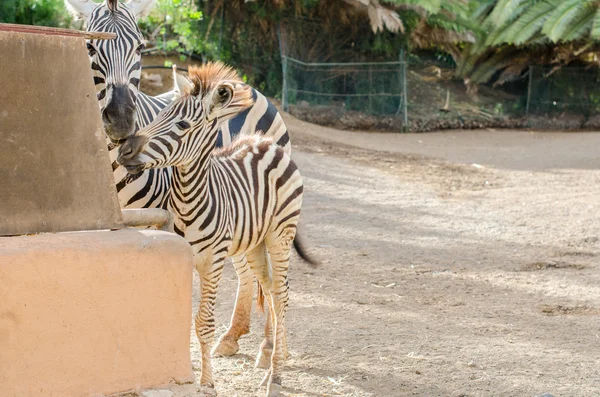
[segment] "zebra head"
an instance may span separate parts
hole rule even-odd
[[[155,0],[130,0],[126,3],[120,4],[118,0],[106,0],[101,3],[95,3],[91,0],[64,0],[67,7],[75,16],[86,20],[87,30],[92,31],[116,33],[117,38],[113,40],[87,40],[87,47],[94,76],[105,132],[112,142],[119,143],[128,138],[135,131],[136,115],[136,104],[140,81],[141,71],[141,52],[144,46],[142,34],[137,24],[138,18],[146,15],[152,7]]]
[[[241,81],[234,69],[216,61],[200,67],[190,67],[188,77],[178,74],[173,66],[175,86],[175,99],[169,106],[162,110],[150,124],[139,130],[120,147],[117,161],[126,168],[129,173],[135,174],[149,168],[158,168],[170,166],[187,167],[193,164],[202,164],[204,159],[215,149],[219,126],[254,104],[251,87]]]

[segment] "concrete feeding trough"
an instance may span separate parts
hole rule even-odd
[[[90,34],[69,30],[0,24],[0,381],[2,395],[17,397],[97,396],[194,380],[189,351],[192,272],[192,252],[185,239],[164,231],[127,229],[124,222],[137,227],[149,223],[162,226],[169,221],[162,211],[122,213],[119,207],[84,40]],[[111,39],[106,34],[94,38]]]

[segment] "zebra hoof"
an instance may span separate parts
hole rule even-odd
[[[271,364],[271,362],[272,350],[263,349],[261,348],[257,356],[255,363],[255,367],[257,368],[266,369],[270,368]]]
[[[197,396],[200,397],[217,397],[217,393],[215,389],[213,387],[207,386],[199,386],[197,390],[198,392]]]
[[[266,396],[269,397],[278,397],[282,388],[283,387],[279,384],[273,383],[269,383],[267,387],[267,392]]]
[[[239,345],[237,341],[230,337],[223,335],[219,340],[211,352],[213,356],[232,356],[236,354],[239,350]]]

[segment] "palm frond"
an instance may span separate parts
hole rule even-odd
[[[600,7],[598,7],[593,15],[593,27],[592,25],[590,36],[595,39],[600,38]]]
[[[366,9],[373,32],[376,33],[385,29],[386,29],[393,33],[404,32],[404,25],[398,14],[393,10],[383,6],[376,0],[343,0],[347,3],[360,8]]]
[[[499,0],[496,4],[493,10],[490,14],[487,20],[490,22],[493,27],[500,27],[504,25],[508,22],[514,20],[518,15],[518,8],[527,0]]]
[[[491,11],[492,11],[497,0],[488,0],[482,2],[478,5],[472,13],[471,16],[472,19],[479,22],[483,22],[489,15]],[[472,3],[477,4],[477,1]]]
[[[570,25],[568,29],[566,29],[562,36],[564,41],[572,41],[579,40],[587,36],[588,34],[593,29],[594,18],[597,13],[592,10],[591,11],[591,7],[586,7],[581,9],[576,18],[574,18]]]
[[[434,45],[443,44],[466,43],[476,43],[476,38],[472,32],[460,32],[442,29],[437,27],[430,26],[423,21],[411,32],[411,40],[421,48],[426,48]]]
[[[495,52],[495,54],[483,62],[477,65],[470,77],[471,84],[479,84],[487,82],[499,71],[509,66],[513,61],[515,49],[511,47],[505,47]]]
[[[589,0],[561,0],[556,9],[551,14],[545,23],[542,29],[542,33],[549,37],[554,42],[558,42],[564,35],[567,30],[571,27],[571,23],[578,17],[578,14],[591,12]]]
[[[537,3],[525,10],[521,16],[507,27],[507,28],[495,37],[493,41],[487,41],[492,45],[498,45],[504,43],[513,43],[517,45],[523,44],[533,37],[535,34],[541,30],[544,24],[556,8],[552,2],[548,1],[543,1]]]

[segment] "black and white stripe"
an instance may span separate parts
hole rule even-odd
[[[90,56],[92,68],[97,89],[97,96],[103,108],[110,99],[110,89],[115,86],[124,85],[130,90],[134,102],[139,92],[139,86],[141,75],[141,52],[143,48],[143,36],[137,24],[135,17],[126,6],[111,8],[107,5],[101,4],[92,11],[89,19],[87,30],[94,31],[115,33],[117,37],[115,40],[87,40],[87,48]]]
[[[196,318],[196,331],[201,345],[202,357],[201,386],[214,388],[210,362],[210,350],[215,328],[213,311],[224,260],[228,257],[246,255],[251,269],[265,291],[274,327],[273,352],[266,380],[268,397],[277,396],[281,385],[280,379],[284,355],[285,332],[284,321],[288,298],[287,273],[291,247],[294,240],[302,201],[303,183],[297,167],[284,150],[270,139],[254,135],[243,135],[226,148],[216,151],[219,123],[234,113],[244,113],[254,102],[252,89],[236,80],[231,80],[231,70],[220,64],[212,64],[189,72],[193,82],[184,82],[183,95],[161,112],[150,125],[140,130],[120,147],[119,161],[133,174],[149,168],[174,167],[173,184],[168,209],[175,214],[176,230],[190,242],[194,252],[196,264],[201,280],[201,302]]]

